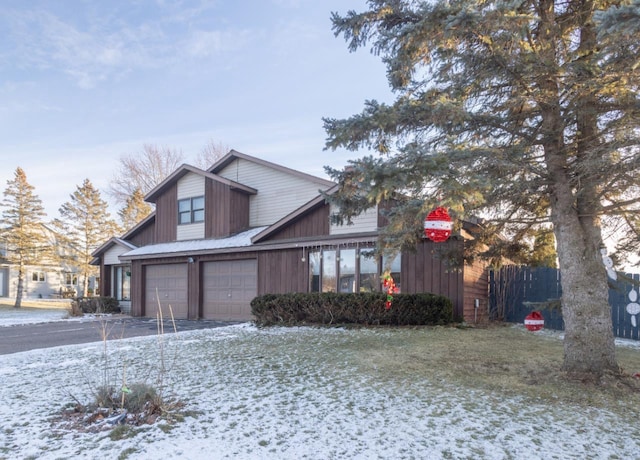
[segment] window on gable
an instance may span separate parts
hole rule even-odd
[[[193,223],[204,222],[204,196],[201,196],[178,200],[178,224],[189,224]]]

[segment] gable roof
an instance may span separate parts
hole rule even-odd
[[[98,248],[94,251],[93,251],[91,255],[93,258],[90,263],[90,265],[100,265],[100,261],[99,257],[114,245],[118,245],[123,247],[128,251],[130,251],[137,248],[137,246],[121,238],[116,237],[112,237]]]
[[[166,189],[188,173],[193,173],[213,180],[229,186],[231,189],[240,191],[249,194],[256,194],[257,190],[253,188],[200,169],[196,167],[187,164],[183,164],[164,180],[148,193],[145,197],[145,201],[155,203],[157,199]]]
[[[232,149],[223,157],[211,166],[208,171],[211,173],[216,174],[233,162],[238,159],[241,159],[270,168],[282,172],[316,183],[323,187],[331,187],[335,185],[335,182],[315,176],[261,159],[242,153]]]

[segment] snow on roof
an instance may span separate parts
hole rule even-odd
[[[135,258],[141,256],[178,253],[185,253],[198,251],[251,246],[251,238],[268,227],[264,226],[254,228],[227,238],[213,239],[203,239],[173,242],[144,246],[125,253],[120,256],[123,259]]]

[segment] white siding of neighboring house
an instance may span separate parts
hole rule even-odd
[[[202,176],[197,174],[189,173],[178,180],[177,187],[177,196],[178,200],[188,198],[196,197],[205,195],[205,178]],[[199,223],[184,225],[178,225],[177,230],[177,241],[200,239],[204,238],[205,232],[205,226],[203,221]],[[205,214],[206,212],[207,205],[205,202]]]
[[[250,226],[254,227],[272,224],[317,196],[321,188],[326,190],[327,186],[307,179],[243,159],[237,159],[217,174],[223,177],[254,188],[259,192],[250,197]]]
[[[377,206],[366,211],[353,219],[353,225],[338,225],[331,223],[330,228],[330,235],[341,235],[355,233],[372,232],[377,230],[378,213]],[[331,215],[337,213],[338,209],[332,204],[330,211]]]

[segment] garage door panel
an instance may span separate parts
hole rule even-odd
[[[203,265],[203,316],[207,319],[230,320],[249,320],[253,319],[251,312],[250,302],[257,295],[257,260],[248,260],[209,262]]]
[[[150,317],[156,317],[159,309],[161,309],[163,317],[169,317],[171,312],[175,318],[183,319],[188,317],[188,304],[187,297],[188,293],[187,272],[187,264],[165,264],[163,265],[150,265],[145,267],[145,316]]]

